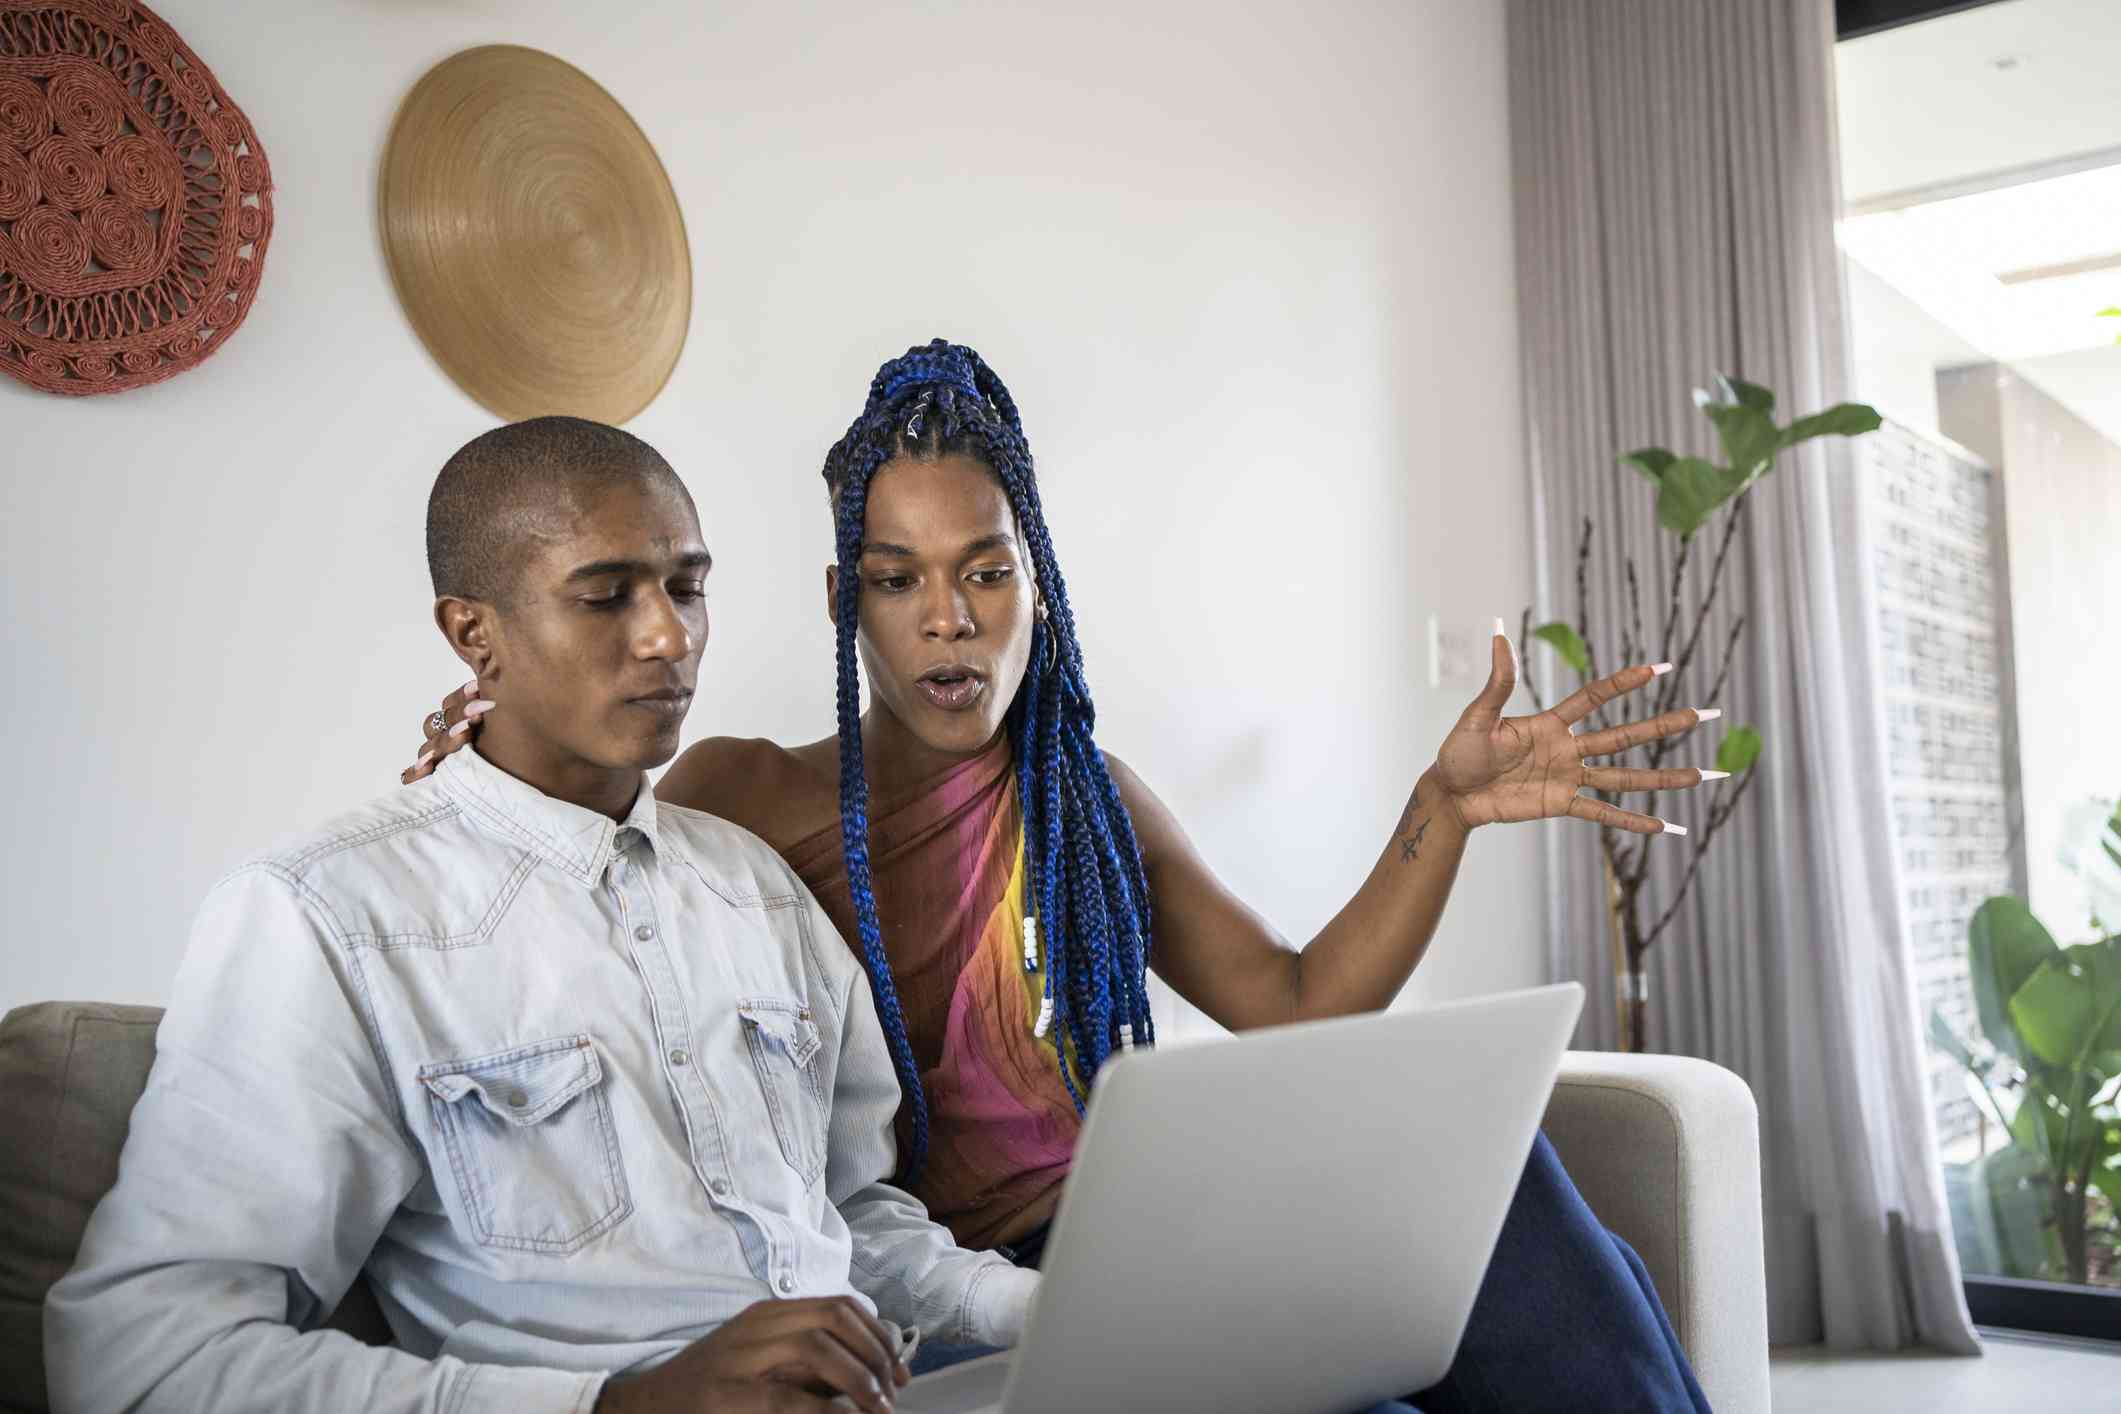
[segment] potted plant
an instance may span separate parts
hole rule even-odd
[[[1696,660],[1716,663],[1711,687],[1694,701],[1716,702],[1727,683],[1748,618],[1741,612],[1720,645],[1704,644],[1704,628],[1723,588],[1726,565],[1750,491],[1772,470],[1780,452],[1822,435],[1860,436],[1881,426],[1880,415],[1867,405],[1844,403],[1782,426],[1775,421],[1775,394],[1763,386],[1718,374],[1713,390],[1695,390],[1694,401],[1713,426],[1725,459],[1722,464],[1649,446],[1618,458],[1645,479],[1652,491],[1657,524],[1677,537],[1660,624],[1644,629],[1639,571],[1631,556],[1623,564],[1629,614],[1611,630],[1619,664],[1669,660],[1676,667],[1653,687],[1652,714],[1672,710]],[[1621,1022],[1621,1050],[1645,1049],[1647,1014],[1646,954],[1673,922],[1717,833],[1742,804],[1763,750],[1762,735],[1750,725],[1734,724],[1723,734],[1714,765],[1736,780],[1712,805],[1703,827],[1694,832],[1684,873],[1655,918],[1648,916],[1644,893],[1653,854],[1648,838],[1598,827]],[[1582,682],[1598,677],[1601,658],[1589,616],[1586,583],[1593,542],[1593,523],[1584,519],[1574,562],[1578,617],[1531,626],[1529,609],[1522,617],[1520,641],[1545,643]],[[1705,591],[1689,613],[1682,592],[1697,533],[1720,515],[1721,525]],[[1660,767],[1676,745],[1668,738],[1648,746],[1648,766]],[[1605,725],[1599,713],[1583,729]],[[1545,706],[1528,680],[1535,705]]]
[[[1934,1009],[1930,1017],[1930,1039],[1968,1072],[1976,1094],[2010,1142],[1951,1173],[1963,1260],[1969,1267],[2002,1275],[2085,1283],[2112,1266],[2121,1235],[2121,1108],[2121,936],[2102,918],[2121,919],[2121,804],[2089,817],[2078,811],[2063,855],[2092,888],[2094,940],[2062,948],[2021,900],[2004,895],[1984,901],[1969,925],[1968,957],[1980,1036],[1963,1037]]]

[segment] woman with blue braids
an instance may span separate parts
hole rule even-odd
[[[1677,828],[1578,793],[1688,789],[1715,774],[1586,764],[1692,728],[1714,712],[1688,709],[1595,733],[1572,730],[1595,709],[1648,683],[1668,665],[1628,667],[1535,716],[1502,715],[1517,682],[1513,650],[1498,631],[1489,681],[1442,743],[1360,890],[1306,947],[1294,949],[1213,875],[1170,812],[1128,767],[1096,746],[1094,701],[1019,412],[1005,385],[972,349],[936,340],[882,366],[856,419],[824,459],[837,551],[825,579],[838,660],[838,732],[802,747],[724,738],[695,743],[657,784],[660,798],[725,817],[759,834],[791,863],[864,961],[900,1076],[900,1179],[966,1247],[992,1247],[1035,1265],[1065,1177],[1090,1080],[1114,1051],[1155,1043],[1146,985],[1149,971],[1231,1031],[1384,1008],[1403,987],[1433,936],[1470,832],[1485,825],[1566,815],[1648,835]],[[1452,1370],[1441,1385],[1413,1396],[1424,1410],[1698,1411],[1707,1408],[1639,1258],[1595,1221],[1543,1136],[1536,1142]],[[485,706],[472,683],[447,698],[409,780],[469,738]]]

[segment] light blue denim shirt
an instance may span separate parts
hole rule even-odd
[[[45,1347],[56,1410],[586,1411],[607,1372],[656,1362],[762,1299],[856,1293],[884,1316],[943,1341],[1009,1345],[1020,1335],[1037,1279],[995,1254],[962,1251],[911,1196],[891,1186],[898,1087],[864,973],[809,893],[764,842],[719,818],[657,802],[645,784],[624,823],[547,797],[464,749],[418,786],[397,790],[224,878],[201,907],[112,1191],[93,1214],[76,1268],[49,1294]],[[315,1327],[366,1269],[399,1345],[377,1350]]]

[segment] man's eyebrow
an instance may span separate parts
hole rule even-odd
[[[566,583],[614,575],[631,576],[657,573],[662,566],[645,560],[626,560],[621,559],[591,562],[577,567],[566,576]],[[674,568],[681,570],[709,570],[712,566],[712,556],[704,550],[684,552],[675,558]]]

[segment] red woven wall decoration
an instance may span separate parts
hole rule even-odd
[[[34,387],[61,394],[101,394],[162,381],[199,363],[219,348],[242,322],[255,295],[272,226],[271,173],[255,132],[195,53],[150,9],[127,0],[0,0],[0,370]]]

